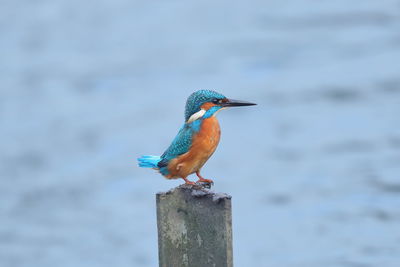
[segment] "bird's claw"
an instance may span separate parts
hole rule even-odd
[[[201,177],[198,181],[194,182],[191,181],[186,178],[183,178],[185,182],[184,186],[185,185],[190,186],[198,186],[202,188],[205,188],[210,189],[211,187],[214,183],[213,181],[209,179],[205,179]]]
[[[196,185],[198,185],[204,188],[210,189],[212,185],[213,187],[214,183],[212,180],[206,179],[204,180],[200,180],[196,182]]]

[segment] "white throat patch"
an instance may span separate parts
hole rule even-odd
[[[199,109],[201,110],[197,112],[192,115],[191,116],[188,120],[187,123],[190,123],[202,117],[206,112],[207,111],[203,109]]]

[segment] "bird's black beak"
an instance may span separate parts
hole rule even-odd
[[[233,107],[246,106],[257,105],[257,104],[245,101],[229,99],[226,99],[226,102],[221,103],[221,106],[224,107]]]

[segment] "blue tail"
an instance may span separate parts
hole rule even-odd
[[[150,168],[160,168],[156,165],[161,161],[161,157],[160,156],[156,156],[146,155],[139,158],[138,157],[139,167]]]

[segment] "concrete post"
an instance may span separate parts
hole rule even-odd
[[[159,267],[206,267],[210,266],[221,267],[233,267],[232,250],[232,228],[231,205],[231,196],[220,193],[215,193],[198,185],[192,186],[182,185],[167,192],[157,193],[156,197],[157,201],[157,218],[159,250]]]

